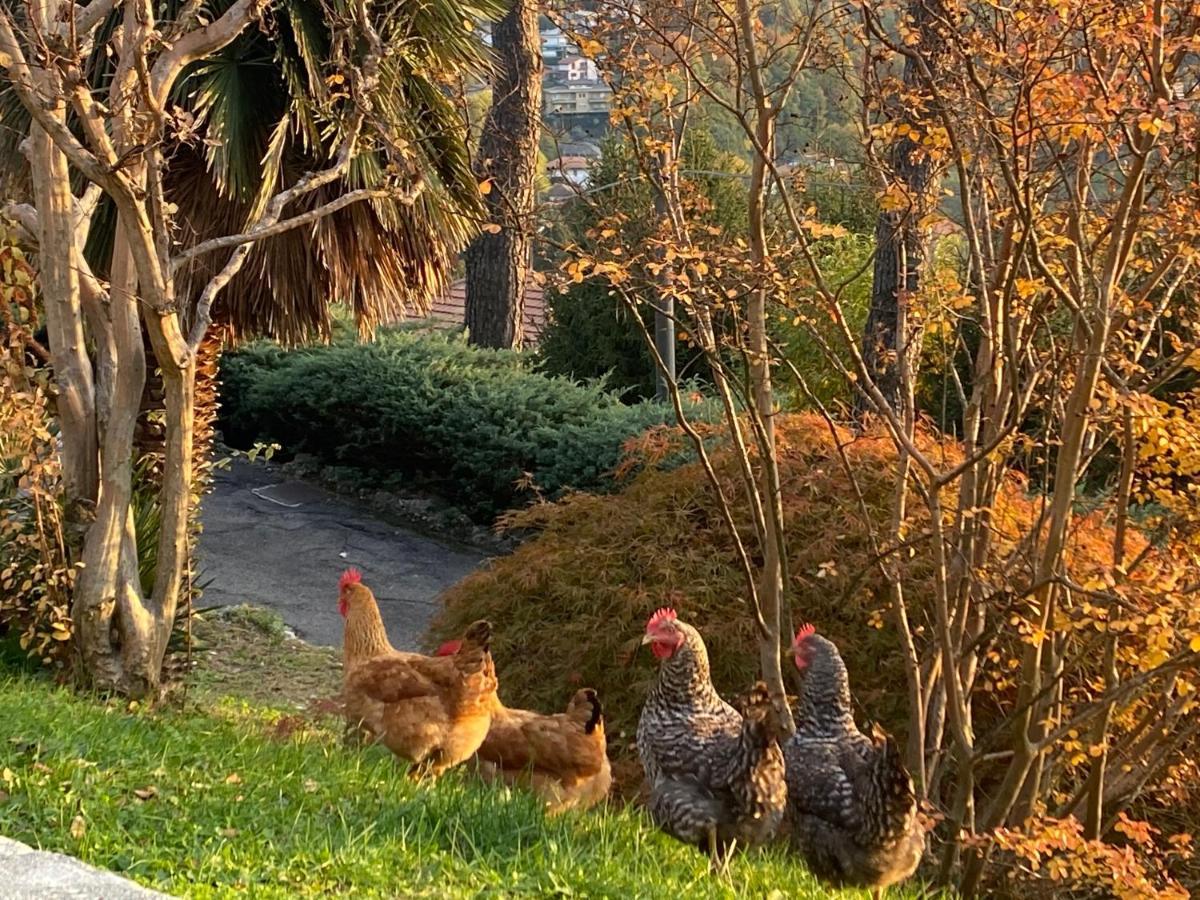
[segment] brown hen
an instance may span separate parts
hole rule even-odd
[[[491,624],[481,620],[469,626],[456,653],[442,657],[396,651],[387,641],[373,596],[353,570],[344,575],[340,601],[347,623],[344,648],[345,668],[342,699],[347,720],[367,730],[399,757],[413,763],[413,774],[436,776],[469,758],[479,748],[488,732],[496,700],[497,680],[490,652]]]

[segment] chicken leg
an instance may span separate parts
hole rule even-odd
[[[736,840],[731,841],[726,847],[721,847],[717,834],[717,829],[715,825],[707,827],[707,835],[708,853],[710,860],[710,870],[725,880],[729,877],[729,867],[736,844]]]

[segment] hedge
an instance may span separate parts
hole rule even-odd
[[[287,351],[273,344],[257,343],[226,355],[222,363],[221,427],[227,444],[245,448],[257,441],[277,441],[285,454],[310,453],[327,465],[350,466],[389,487],[405,481],[440,494],[478,521],[489,521],[502,511],[526,503],[539,493],[552,499],[570,489],[603,492],[615,487],[613,473],[625,441],[650,426],[672,420],[671,409],[652,402],[628,406],[600,386],[542,374],[522,354],[473,348],[458,337],[393,328],[368,344],[342,338],[330,345]]]

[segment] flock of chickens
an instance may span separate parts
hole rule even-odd
[[[790,649],[803,686],[793,708],[797,731],[786,736],[762,681],[730,705],[711,683],[707,650],[698,631],[664,608],[649,618],[643,640],[660,663],[658,679],[649,692],[637,726],[637,747],[649,786],[649,815],[664,832],[709,854],[715,866],[725,867],[735,846],[762,844],[786,833],[813,873],[834,885],[881,889],[911,876],[925,847],[913,786],[893,739],[879,731],[865,736],[855,725],[846,669],[836,646],[806,625],[796,635]],[[593,688],[578,690],[562,714],[546,715],[502,705],[489,644],[493,627],[484,620],[471,625],[460,640],[446,642],[433,656],[397,651],[389,642],[376,601],[353,568],[341,576],[338,608],[345,620],[343,704],[347,720],[411,764],[415,777],[435,776],[474,757],[484,778],[531,787],[552,813],[592,807],[607,796],[611,780],[601,704]]]

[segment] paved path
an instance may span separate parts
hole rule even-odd
[[[300,637],[314,644],[339,646],[343,626],[336,607],[338,577],[346,567],[358,567],[377,598],[393,644],[400,649],[415,649],[436,608],[435,597],[478,566],[485,557],[480,551],[452,546],[379,520],[349,502],[310,484],[287,480],[266,465],[235,461],[232,468],[216,472],[215,490],[203,501],[198,580],[207,584],[201,603],[206,606],[250,603],[275,609]]]
[[[0,836],[0,900],[152,900],[169,896],[149,890],[113,874],[96,869],[66,855],[34,850],[25,844]]]

